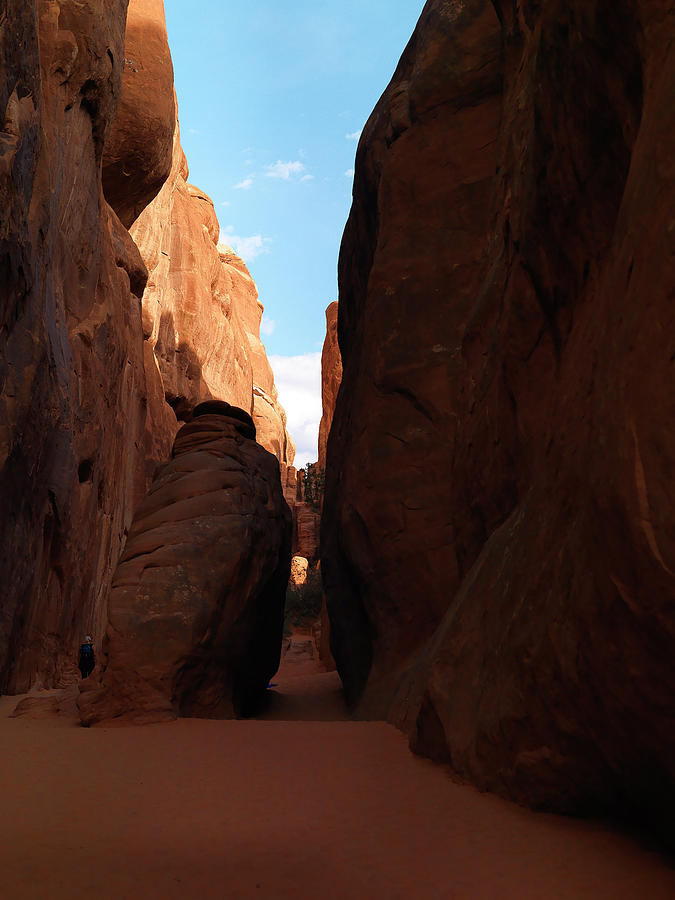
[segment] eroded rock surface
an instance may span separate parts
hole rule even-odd
[[[111,132],[106,142],[103,163],[103,183],[105,196],[127,229],[142,211],[153,200],[170,174],[172,161],[173,137],[176,114],[173,81],[173,68],[167,37],[163,0],[129,0],[123,63],[122,92]]]
[[[0,85],[0,290],[0,574],[0,690],[19,691],[68,683],[76,674],[77,647],[86,633],[94,633],[97,651],[105,629],[108,589],[137,503],[142,499],[159,463],[168,459],[180,418],[188,418],[196,403],[210,397],[232,401],[252,413],[261,425],[261,438],[286,467],[294,454],[258,330],[261,312],[256,289],[243,263],[227,249],[218,250],[218,225],[211,201],[187,182],[187,168],[177,132],[171,61],[161,0],[131,0],[125,38],[126,0],[104,0],[100,3],[12,1],[3,7],[0,45],[3,79]],[[132,224],[141,251],[102,195],[101,168],[106,196],[126,225]]]
[[[339,338],[345,371],[330,436],[322,540],[322,565],[332,623],[331,644],[349,695],[363,714],[384,714],[410,732],[416,750],[444,760],[476,783],[534,805],[566,811],[640,811],[664,831],[675,794],[675,712],[670,688],[675,676],[675,490],[671,472],[675,464],[674,295],[675,104],[672,9],[665,2],[444,2],[432,0],[362,136],[357,156],[354,201],[340,256]]]
[[[23,691],[36,684],[54,685],[73,676],[77,646],[85,633],[102,631],[108,587],[136,501],[145,491],[146,376],[144,372],[140,298],[147,274],[132,240],[102,197],[100,169],[104,144],[118,102],[124,50],[126,0],[104,0],[96,4],[11,0],[3,5],[0,45],[3,78],[0,87],[0,209],[0,508],[0,690]]]
[[[291,515],[281,493],[278,460],[255,442],[255,429],[249,414],[223,403],[211,402],[196,407],[194,421],[182,427],[175,440],[172,460],[160,469],[136,516],[113,580],[102,684],[85,682],[79,704],[85,725],[114,719],[132,722],[151,722],[178,715],[222,718],[245,714],[255,708],[279,664],[285,595],[290,572]]]
[[[322,381],[322,418],[320,423],[318,439],[318,465],[320,469],[325,471],[326,465],[326,445],[332,422],[338,393],[342,378],[342,363],[338,341],[337,329],[338,309],[338,302],[334,301],[326,308],[326,335],[323,346],[321,363]]]
[[[219,226],[212,200],[202,191],[188,183],[188,169],[176,123],[171,173],[157,196],[138,217],[130,230],[150,273],[143,299],[143,334],[154,350],[155,364],[161,374],[165,395],[180,420],[187,420],[193,407],[206,397],[226,401],[250,412],[257,427],[259,442],[284,464],[293,463],[295,447],[286,430],[286,415],[278,400],[273,374],[259,335],[263,309],[258,300],[257,288],[244,262],[227,246],[219,244]]]

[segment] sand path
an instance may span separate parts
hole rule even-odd
[[[281,668],[270,709],[261,720],[243,722],[184,720],[161,726],[81,729],[66,718],[7,718],[17,698],[0,698],[0,899],[5,900],[118,900],[192,898],[283,900],[290,898],[405,900],[538,900],[578,898],[597,900],[672,900],[675,896],[675,872],[658,856],[602,826],[533,813],[453,782],[443,769],[410,754],[404,737],[385,723],[346,722],[335,673],[323,673],[300,653]]]

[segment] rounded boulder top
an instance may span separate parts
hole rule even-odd
[[[256,439],[256,428],[252,418],[247,412],[224,401],[214,400],[209,400],[199,403],[194,409],[192,415],[192,422],[200,417],[218,415],[241,422],[247,429],[242,429],[242,433],[246,436],[254,440]]]

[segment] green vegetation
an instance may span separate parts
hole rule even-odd
[[[304,489],[304,498],[306,503],[316,509],[320,509],[322,505],[323,501],[325,481],[325,472],[315,463],[307,465],[306,469],[299,470],[303,479]]]
[[[307,626],[316,621],[320,614],[323,594],[320,572],[316,568],[308,573],[306,584],[300,585],[289,585],[287,589],[284,622],[284,634],[290,634],[293,627]]]

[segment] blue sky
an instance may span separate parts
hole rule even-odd
[[[183,145],[190,169],[190,180],[213,198],[223,237],[247,261],[265,307],[262,336],[271,359],[281,397],[289,415],[289,429],[299,446],[299,463],[316,458],[316,432],[320,415],[319,356],[325,329],[324,309],[337,295],[336,267],[340,241],[350,206],[354,158],[359,133],[388,81],[423,9],[424,0],[249,0],[244,5],[212,0],[187,5],[184,0],[165,0],[169,40],[173,58]]]

